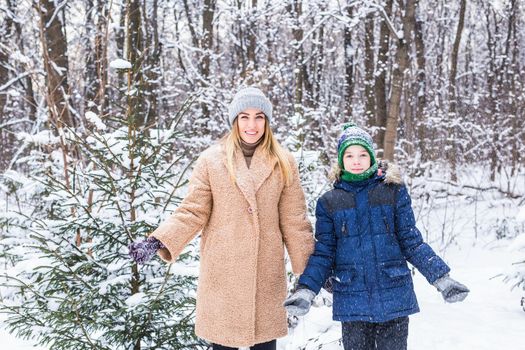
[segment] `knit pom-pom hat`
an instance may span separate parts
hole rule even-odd
[[[348,181],[358,181],[366,179],[373,175],[378,168],[373,145],[373,140],[369,133],[358,127],[355,123],[351,122],[343,125],[343,131],[338,142],[338,163],[342,172],[341,179]],[[353,145],[360,145],[369,153],[371,162],[371,167],[361,174],[353,174],[345,170],[344,166],[343,157],[346,149]]]

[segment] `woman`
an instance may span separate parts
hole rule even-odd
[[[188,194],[173,214],[154,231],[146,241],[131,246],[131,254],[137,261],[148,259],[157,248],[161,258],[168,262],[174,262],[185,246],[200,232],[200,271],[197,296],[196,335],[213,343],[213,350],[249,347],[259,350],[275,350],[276,339],[287,334],[286,314],[283,304],[287,292],[284,256],[284,245],[288,251],[294,273],[301,274],[313,249],[313,236],[310,223],[307,218],[305,200],[296,164],[292,155],[281,147],[273,136],[269,125],[272,118],[272,105],[260,90],[251,87],[240,90],[235,96],[229,107],[230,132],[217,144],[204,151],[198,159],[191,177]]]

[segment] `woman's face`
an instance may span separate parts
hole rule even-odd
[[[369,169],[371,165],[371,159],[369,154],[363,146],[357,145],[352,145],[345,149],[343,157],[343,162],[345,170],[353,174],[360,174]]]
[[[239,129],[239,133],[243,141],[250,144],[255,143],[262,137],[264,133],[266,120],[265,116],[263,112],[257,109],[250,108],[241,112],[237,117],[237,125]]]

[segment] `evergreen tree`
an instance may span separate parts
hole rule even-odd
[[[16,200],[14,208],[1,214],[0,223],[1,231],[0,254],[6,269],[1,278],[1,312],[7,313],[6,326],[19,337],[35,339],[39,344],[55,349],[197,349],[205,345],[193,334],[196,270],[196,244],[190,244],[176,264],[168,265],[157,259],[139,267],[129,258],[127,246],[133,241],[141,239],[151,232],[180,201],[178,192],[186,183],[186,171],[192,163],[184,154],[175,156],[174,145],[181,136],[178,127],[179,121],[193,101],[187,101],[170,125],[164,130],[137,128],[132,114],[111,120],[112,127],[108,127],[91,111],[86,116],[92,127],[80,134],[77,129],[67,129],[63,136],[67,143],[76,147],[80,157],[63,162],[63,153],[51,146],[56,138],[47,138],[47,145],[22,160],[32,172],[28,177],[16,172],[7,172],[2,179],[3,190]],[[69,169],[63,169],[64,162]]]

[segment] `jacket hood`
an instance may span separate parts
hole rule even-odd
[[[385,174],[384,181],[388,184],[398,184],[398,185],[403,183],[399,166],[397,164],[393,163],[389,163],[386,161],[381,161],[380,164],[380,168]]]

